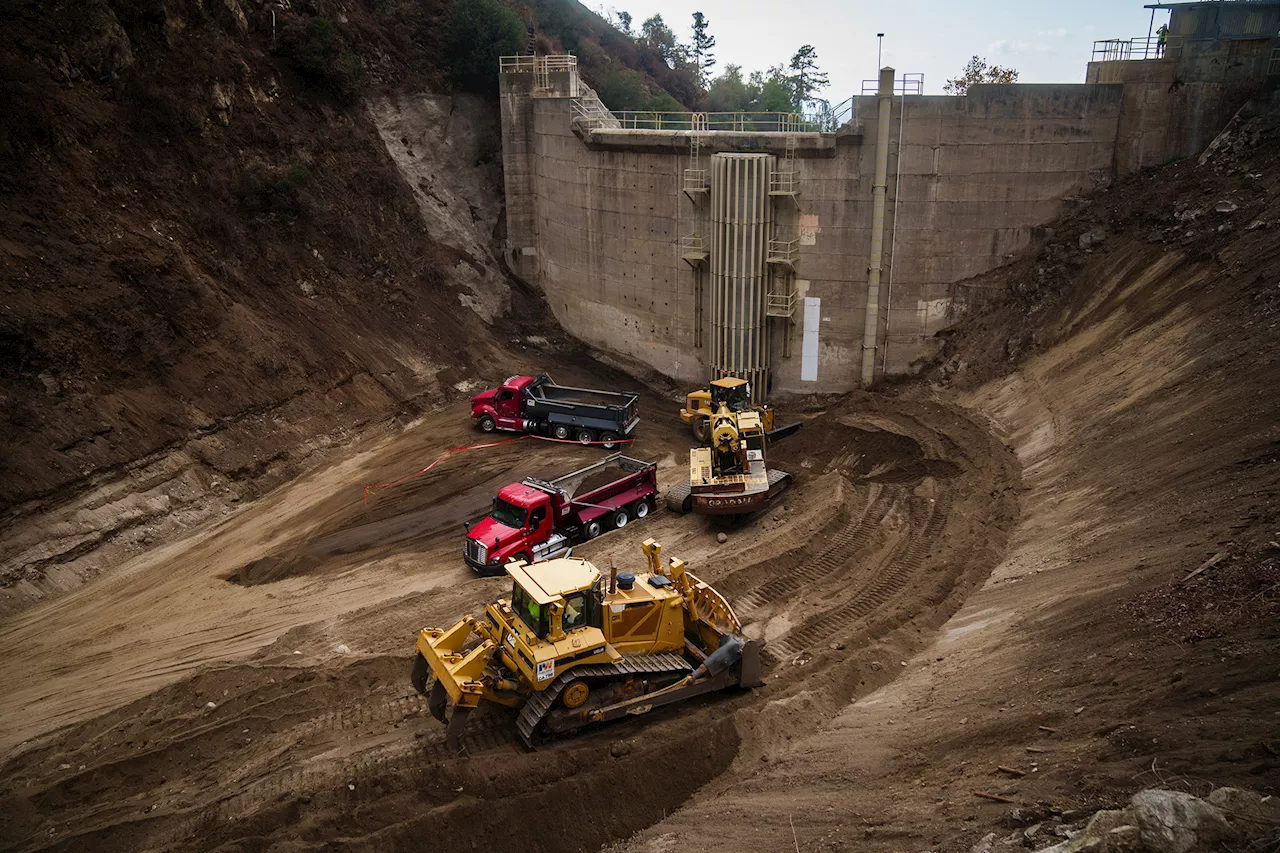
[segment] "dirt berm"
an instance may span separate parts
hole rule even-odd
[[[132,163],[121,140],[110,170],[82,155],[131,113],[104,93],[27,81],[35,97],[66,106],[50,131],[74,140],[55,167],[7,175],[3,255],[22,330],[11,410],[55,419],[5,428],[22,446],[4,482],[16,506],[6,522],[35,556],[44,512],[67,512],[91,531],[122,508],[93,496],[93,472],[135,457],[111,449],[139,398],[176,407],[154,444],[166,459],[208,440],[240,459],[230,473],[283,462],[273,430],[298,423],[272,408],[286,386],[315,406],[355,412],[432,392],[400,420],[342,434],[328,463],[294,461],[239,500],[137,541],[117,568],[78,588],[42,563],[1,626],[0,848],[16,850],[596,850],[966,850],[991,833],[1023,830],[1026,848],[1050,843],[1036,834],[1154,785],[1205,795],[1217,784],[1273,792],[1280,781],[1280,524],[1279,519],[1280,146],[1271,117],[1242,121],[1209,157],[1135,176],[1088,200],[1019,260],[961,288],[973,305],[925,376],[879,393],[783,402],[806,426],[773,449],[772,462],[796,476],[783,502],[719,540],[706,520],[660,512],[577,551],[601,564],[638,565],[638,540],[651,535],[728,595],[768,651],[763,689],[712,696],[530,753],[517,744],[510,713],[476,715],[459,759],[406,680],[415,631],[449,623],[504,591],[502,579],[475,579],[459,558],[460,521],[477,517],[498,487],[527,473],[553,477],[600,458],[596,450],[529,441],[460,456],[365,501],[363,488],[419,470],[444,448],[473,443],[463,384],[541,367],[567,383],[619,388],[640,384],[546,330],[517,338],[486,323],[487,261],[453,253],[489,237],[446,211],[465,189],[448,185],[415,194],[400,182],[413,138],[392,128],[430,122],[389,98],[364,111],[298,99],[287,74],[263,53],[245,72],[234,61],[210,71],[236,83],[231,123],[172,139],[181,159]],[[316,157],[297,179],[340,214],[343,197],[369,201],[343,222],[274,216],[200,237],[176,211],[220,209],[208,183],[248,168],[238,152],[259,150],[287,125],[304,155],[311,139],[351,157]],[[117,14],[135,64],[202,46],[215,63],[239,24],[163,4],[164,16]],[[630,454],[658,461],[661,488],[683,481],[689,440],[667,385],[641,388],[645,421]],[[67,66],[107,87],[125,54],[118,39]],[[279,333],[298,352],[266,386],[252,342]],[[226,435],[199,432],[209,412],[231,425],[248,410],[272,427]],[[46,259],[56,252],[81,260],[101,278],[61,277]],[[417,281],[444,260],[466,280]],[[240,384],[263,391],[259,407],[240,408]],[[309,336],[277,332],[293,316],[306,316]],[[290,159],[272,155],[269,175],[294,175]],[[205,282],[181,299],[168,295],[176,280]],[[39,321],[52,303],[66,306],[61,323]],[[65,450],[30,437],[56,434],[67,429]],[[260,116],[295,111],[278,126]]]

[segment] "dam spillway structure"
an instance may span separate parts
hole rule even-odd
[[[770,354],[766,313],[767,253],[774,219],[769,190],[775,157],[765,154],[717,153],[711,157],[710,182],[710,250],[709,255],[711,344],[709,358],[712,376],[737,376],[751,383],[753,397],[760,400],[767,391]]]

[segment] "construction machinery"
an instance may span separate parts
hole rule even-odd
[[[584,445],[598,444],[611,451],[620,443],[632,440],[639,421],[639,397],[637,393],[578,388],[558,385],[547,374],[536,377],[515,375],[505,380],[501,386],[481,392],[472,398],[471,416],[480,431],[488,434],[498,430],[551,437],[563,441],[576,441]]]
[[[726,600],[674,558],[663,564],[660,545],[650,538],[642,543],[647,571],[618,573],[615,567],[607,581],[590,561],[572,556],[533,564],[517,561],[505,566],[513,581],[511,596],[489,605],[480,619],[468,615],[448,629],[424,628],[419,634],[411,678],[414,688],[427,697],[430,713],[446,725],[446,741],[457,749],[469,714],[486,702],[518,709],[516,727],[525,743],[532,747],[550,738],[728,688],[760,686],[761,644],[742,635],[741,623]]]
[[[722,404],[732,412],[754,411],[759,414],[762,427],[767,437],[773,440],[789,435],[801,427],[801,422],[793,422],[775,428],[775,410],[767,404],[752,404],[750,386],[746,380],[737,377],[725,376],[711,381],[707,389],[701,389],[687,394],[685,407],[680,410],[681,421],[690,426],[695,439],[700,444],[707,444],[711,435],[711,419]]]
[[[690,480],[666,493],[667,508],[676,512],[720,516],[740,516],[763,509],[791,484],[791,475],[779,470],[767,468],[765,458],[767,435],[760,412],[748,410],[733,412],[723,400],[709,422],[710,446],[691,448],[690,453]]]
[[[490,513],[475,525],[468,525],[463,547],[464,561],[480,575],[501,575],[505,564],[516,559],[532,562],[564,554],[572,545],[594,538],[609,530],[620,529],[631,521],[645,519],[655,507],[657,492],[656,463],[638,460],[616,453],[597,463],[550,481],[530,477],[502,488],[493,501]],[[606,473],[612,467],[622,474],[579,495],[577,490],[586,482]]]

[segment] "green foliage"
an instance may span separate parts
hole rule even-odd
[[[650,97],[645,103],[641,109],[645,111],[660,112],[684,112],[684,107],[669,94],[664,91]]]
[[[343,99],[351,99],[357,94],[364,79],[364,67],[360,59],[348,50],[334,22],[329,17],[310,17],[304,25],[284,27],[279,39],[280,51],[302,78],[311,85],[328,90]]]
[[[649,95],[643,75],[635,71],[616,65],[612,65],[597,75],[595,89],[602,102],[611,110],[638,110],[643,108],[649,99]]]
[[[818,92],[829,85],[828,75],[818,68],[816,49],[811,45],[803,45],[792,57],[789,67],[791,73],[789,79],[793,102],[798,111],[806,104],[815,99]]]
[[[628,37],[633,37],[632,25],[633,21],[632,15],[626,11],[618,12],[617,19],[617,25],[619,30]]]
[[[456,0],[453,11],[453,18],[445,40],[445,50],[453,80],[459,87],[482,93],[493,93],[497,90],[500,56],[520,53],[526,33],[525,26],[516,14],[496,0]]]
[[[791,81],[782,66],[775,66],[769,70],[767,77],[759,72],[754,72],[751,78],[753,93],[752,110],[759,112],[791,112],[796,108],[794,92]]]
[[[678,41],[673,31],[666,24],[660,14],[656,14],[642,23],[641,35],[644,42],[659,55],[662,60],[670,68],[674,69],[685,59],[686,49]]]
[[[706,110],[712,112],[742,112],[751,109],[754,93],[742,76],[741,66],[728,64],[721,75],[711,80],[708,86],[706,100]]]
[[[705,88],[709,79],[710,71],[716,63],[715,58],[711,51],[716,45],[716,38],[708,33],[709,22],[703,12],[697,11],[693,13],[693,39],[689,49],[694,67],[701,85]]]
[[[967,64],[959,77],[948,80],[944,86],[944,93],[951,95],[966,95],[970,86],[983,83],[1009,84],[1017,81],[1019,74],[1017,70],[996,65],[989,65],[984,58],[974,55]]]

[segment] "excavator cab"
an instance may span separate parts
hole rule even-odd
[[[711,381],[710,386],[710,396],[711,410],[715,412],[722,404],[726,405],[731,412],[742,412],[751,408],[751,392],[750,383],[743,379],[735,377],[725,377]]]

